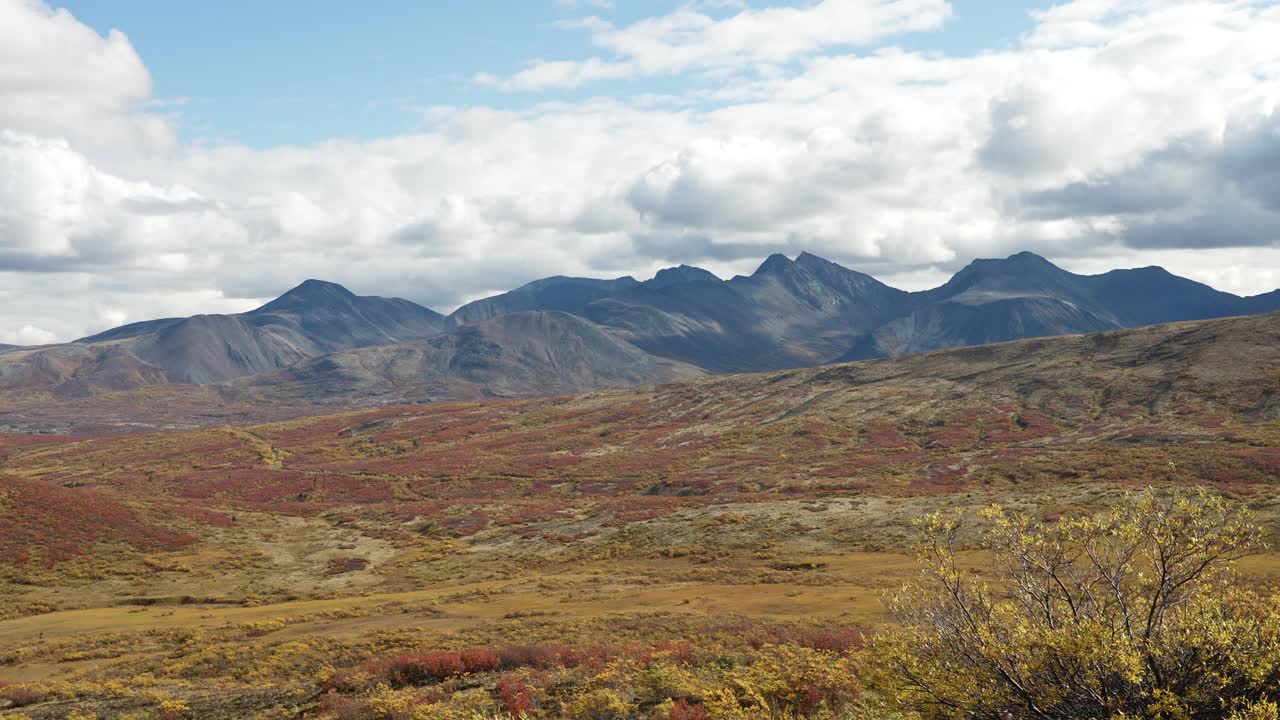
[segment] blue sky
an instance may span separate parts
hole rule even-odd
[[[533,59],[578,60],[597,54],[586,31],[564,27],[562,22],[595,14],[619,26],[674,10],[686,4],[669,0],[618,0],[613,7],[553,0],[453,1],[379,0],[358,5],[332,0],[260,2],[245,0],[193,3],[168,0],[73,0],[57,3],[103,34],[116,27],[126,34],[152,74],[158,111],[177,112],[180,131],[188,141],[208,143],[235,142],[257,147],[312,143],[339,137],[367,139],[423,130],[423,108],[440,105],[524,108],[538,102],[648,93],[677,94],[707,80],[694,77],[657,77],[589,84],[577,89],[509,93],[473,81],[480,72],[504,77],[518,71]],[[1011,47],[1033,26],[1030,10],[1051,6],[1046,0],[953,0],[954,17],[940,30],[899,35],[853,51],[868,52],[886,45],[958,56]],[[710,6],[702,9],[716,18],[731,15],[735,8]]]

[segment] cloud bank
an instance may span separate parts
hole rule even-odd
[[[122,322],[169,315],[242,311],[308,277],[331,278],[359,292],[405,296],[441,310],[546,274],[645,275],[679,262],[699,263],[723,275],[746,271],[769,252],[809,250],[914,289],[936,282],[966,260],[1030,249],[1082,273],[1153,263],[1240,294],[1280,287],[1280,25],[1280,5],[1246,1],[1077,0],[1036,15],[1034,30],[1012,49],[960,57],[900,50],[885,44],[901,33],[927,32],[945,23],[953,10],[941,0],[825,0],[800,7],[760,7],[712,16],[693,7],[619,28],[595,17],[580,22],[599,50],[598,58],[542,61],[513,76],[484,81],[523,91],[578,85],[601,90],[593,99],[541,103],[520,111],[489,107],[443,107],[424,110],[428,131],[365,142],[340,140],[304,147],[188,146],[179,141],[173,118],[153,113],[150,73],[123,33],[100,34],[35,0],[0,0],[0,344],[67,340]],[[667,97],[632,96],[612,80],[650,75],[696,75],[684,94]]]

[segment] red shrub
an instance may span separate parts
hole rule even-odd
[[[330,576],[335,576],[363,570],[369,565],[369,561],[365,558],[350,556],[334,557],[329,560],[326,574]]]
[[[503,669],[516,669],[524,667],[547,668],[559,666],[557,648],[545,646],[503,647],[495,651]]]
[[[396,687],[430,684],[465,675],[523,668],[543,669],[560,668],[579,668],[601,669],[619,657],[630,657],[646,664],[661,654],[683,663],[690,663],[693,653],[691,645],[686,642],[667,641],[653,646],[638,645],[520,646],[491,649],[472,649],[460,651],[403,653],[395,657],[366,661],[358,674],[340,670],[323,685],[330,690],[348,690],[353,688],[358,675]]]
[[[490,513],[482,511],[473,511],[464,515],[440,518],[437,522],[440,527],[453,537],[463,537],[477,533],[487,528],[490,521]]]
[[[499,526],[507,526],[551,522],[573,517],[575,509],[571,507],[566,507],[564,501],[556,500],[557,501],[525,503],[513,510],[513,514],[495,522]]]
[[[0,698],[7,699],[11,707],[21,707],[38,703],[45,701],[49,694],[45,691],[30,685],[21,684],[9,685],[0,685]]]
[[[499,678],[496,684],[496,690],[505,712],[514,718],[521,718],[525,712],[532,707],[534,690],[522,679],[516,676],[508,674]]]
[[[687,701],[683,699],[673,705],[668,716],[668,720],[706,720],[709,716],[709,710],[702,704],[690,705]]]
[[[861,630],[849,627],[837,627],[803,631],[796,634],[794,641],[797,645],[812,649],[846,653],[863,647],[865,635]]]
[[[806,715],[816,712],[831,695],[828,689],[812,685],[806,685],[804,688],[804,698],[800,705],[801,711]]]
[[[768,627],[749,634],[746,638],[748,645],[757,650],[767,645],[795,645],[817,650],[825,650],[840,653],[847,653],[862,648],[867,636],[866,632],[857,628],[849,627],[798,629],[782,627]]]
[[[659,643],[654,647],[653,652],[649,653],[644,658],[651,659],[653,655],[660,653],[664,654],[676,661],[681,663],[688,664],[692,663],[693,657],[693,649],[691,644],[686,641],[664,641]]]
[[[497,655],[486,650],[467,650],[460,652],[441,652],[405,653],[389,660],[374,661],[365,665],[370,674],[383,680],[393,687],[402,687],[432,683],[463,675],[499,670],[502,664]]]
[[[862,434],[862,447],[872,449],[902,449],[911,447],[912,443],[893,425],[885,423],[871,424],[864,428]]]
[[[197,538],[150,525],[134,511],[117,500],[109,493],[90,488],[69,488],[39,480],[14,477],[0,477],[0,508],[12,507],[14,511],[0,511],[0,561],[24,564],[38,558],[51,565],[89,552],[98,542],[125,542],[139,549],[154,550],[172,550],[191,544]]]

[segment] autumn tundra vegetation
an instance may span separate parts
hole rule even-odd
[[[898,623],[874,632],[823,629],[756,640],[746,648],[669,642],[650,647],[529,647],[400,654],[343,672],[325,667],[322,682],[331,692],[322,702],[338,718],[485,717],[485,708],[496,708],[499,717],[630,718],[1008,718],[1164,718],[1257,720],[1276,717],[1280,692],[1280,596],[1242,588],[1231,563],[1261,549],[1261,532],[1242,508],[1206,492],[1148,490],[1129,495],[1105,514],[1062,519],[1051,526],[994,505],[967,519],[982,524],[971,548],[985,553],[994,571],[986,580],[960,566],[964,519],[935,511],[917,522],[924,580],[889,596],[888,605]],[[495,674],[493,694],[476,693],[474,709],[444,708],[425,700],[419,688],[462,678]],[[548,670],[577,670],[579,690],[555,705],[535,702],[548,693]]]
[[[672,385],[553,398],[385,407],[257,425],[106,436],[0,436],[0,718],[330,718],[352,720],[479,720],[761,718],[1256,720],[1276,719],[1280,682],[1280,564],[1273,550],[1280,527],[1280,322],[1267,316],[1023,342],[768,374],[707,377]]]
[[[398,652],[348,664],[304,643],[289,642],[267,654],[238,651],[234,644],[287,628],[288,622],[244,624],[208,635],[176,632],[176,645],[184,649],[127,681],[5,685],[0,691],[11,706],[43,706],[52,698],[93,692],[154,702],[154,709],[117,717],[192,717],[192,707],[157,690],[163,678],[226,674],[259,681],[297,673],[299,661],[313,675],[316,715],[351,720],[401,720],[509,718],[571,718],[577,720],[652,718],[1163,718],[1258,720],[1276,718],[1280,692],[1280,595],[1247,587],[1235,572],[1234,562],[1262,549],[1262,532],[1245,509],[1208,491],[1147,490],[1127,495],[1109,511],[1046,523],[994,505],[977,513],[933,512],[916,521],[922,578],[885,598],[895,622],[875,630],[831,626],[785,627],[741,621],[703,624],[687,640],[650,642],[643,638],[663,632],[654,618],[625,623],[636,639],[606,643],[544,644]],[[129,650],[111,643],[82,652],[110,658]],[[965,569],[965,553],[982,553],[987,572]],[[298,713],[290,706],[274,716]]]

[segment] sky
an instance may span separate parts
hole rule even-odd
[[[157,317],[245,311],[311,277],[341,282],[357,293],[406,297],[441,311],[549,274],[647,278],[664,266],[695,263],[724,277],[749,273],[769,253],[813,252],[908,290],[935,286],[973,259],[1032,250],[1077,273],[1156,264],[1230,292],[1253,294],[1280,288],[1280,2],[1253,0],[1089,0],[993,3],[970,0],[493,0],[462,3],[296,1],[176,3],[160,0],[0,0],[0,343],[31,344],[71,340],[118,324]]]

